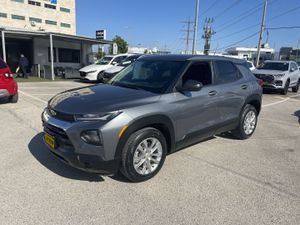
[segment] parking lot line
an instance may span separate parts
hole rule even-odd
[[[43,103],[46,104],[47,104],[47,101],[45,101],[30,94],[24,92],[20,90],[19,89],[19,93],[21,93],[23,95],[38,101]]]

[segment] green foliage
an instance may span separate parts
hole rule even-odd
[[[113,38],[112,42],[117,44],[118,48],[118,54],[125,53],[129,52],[128,51],[128,44],[124,39],[117,35],[116,35],[114,39]],[[113,50],[112,45],[109,50],[110,52],[111,55],[113,52]]]

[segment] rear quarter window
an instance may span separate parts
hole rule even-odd
[[[0,69],[2,69],[7,68],[7,67],[6,63],[2,60],[0,58]]]

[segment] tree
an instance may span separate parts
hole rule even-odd
[[[99,48],[97,54],[96,53],[96,58],[99,59],[103,58],[105,56],[105,52],[102,51],[102,48]]]
[[[118,54],[123,53],[127,53],[128,51],[128,43],[122,38],[120,36],[116,35],[114,39],[113,38],[112,42],[117,44],[118,48]],[[113,49],[111,45],[110,50],[110,54],[112,54],[113,53]]]

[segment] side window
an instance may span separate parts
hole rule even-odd
[[[113,62],[118,63],[119,63],[125,58],[127,57],[125,56],[119,56],[121,57],[116,57],[113,61]]]
[[[191,65],[190,66],[184,75],[182,79],[182,83],[184,84],[187,80],[193,80],[201,82],[204,86],[212,84],[212,72],[211,67],[209,62],[196,62]]]
[[[216,75],[215,80],[216,78],[216,83],[220,83],[218,84],[233,82],[241,78],[241,75],[237,68],[232,64],[234,63],[223,61],[216,61],[215,64]]]
[[[295,71],[299,70],[298,69],[297,65],[294,63],[292,63],[292,65]]]

